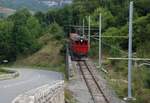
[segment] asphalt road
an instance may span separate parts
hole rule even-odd
[[[25,69],[14,69],[17,70],[19,72],[20,76],[14,79],[0,81],[0,103],[11,103],[12,100],[17,96],[32,89],[33,89],[46,84],[51,84],[55,81],[58,80],[62,80],[63,78],[63,77],[60,73],[48,71],[42,70],[36,70],[24,68]]]

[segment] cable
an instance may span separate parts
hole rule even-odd
[[[110,45],[104,42],[102,42],[103,44],[108,46],[112,48],[121,52],[123,53],[121,54],[126,54],[127,56],[128,53],[122,50],[120,50],[120,49]],[[96,38],[92,38],[97,40],[99,39]]]

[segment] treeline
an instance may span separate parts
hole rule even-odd
[[[0,61],[7,59],[11,60],[15,60],[17,56],[17,55],[24,54],[28,52],[32,52],[31,53],[35,51],[39,48],[39,46],[36,40],[40,35],[42,31],[41,26],[39,22],[35,17],[31,15],[29,11],[24,9],[17,12],[13,15],[12,15],[5,19],[0,20],[0,51],[1,49],[0,56]]]
[[[0,62],[1,64],[3,60],[14,61],[15,61],[18,56],[22,55],[26,55],[31,54],[35,52],[41,48],[42,46],[43,45],[39,44],[38,39],[42,36],[49,33],[52,38],[53,36],[53,39],[58,39],[60,40],[64,35],[63,31],[59,25],[53,20],[49,18],[48,14],[40,12],[36,13],[37,14],[32,14],[29,10],[25,9],[19,9],[15,14],[11,15],[6,18],[0,19]]]

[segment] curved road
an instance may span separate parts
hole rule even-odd
[[[54,72],[43,70],[37,70],[29,69],[23,68],[25,69],[14,69],[12,70],[17,70],[19,72],[20,76],[14,79],[0,81],[0,103],[11,103],[11,102],[14,98],[20,94],[21,94],[30,90],[46,84],[51,84],[55,81],[58,80],[62,80],[63,78],[63,77],[60,73]]]

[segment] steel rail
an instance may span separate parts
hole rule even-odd
[[[99,84],[98,84],[96,79],[94,75],[96,74],[93,74],[92,69],[88,65],[86,61],[79,61],[78,63],[82,74],[86,84],[88,88],[94,102],[94,103],[109,103],[109,102],[105,96]],[[101,102],[101,100],[99,100],[103,97],[102,101],[104,102]],[[92,86],[94,86],[95,84],[95,88],[92,88]],[[92,90],[96,90],[97,91],[92,91]],[[96,95],[93,93],[96,92]],[[94,85],[89,85],[92,84]],[[99,97],[100,99],[98,99]]]
[[[84,63],[86,66],[88,70],[93,78],[93,80],[94,80],[96,84],[103,96],[106,102],[106,103],[110,103],[109,102],[103,92],[101,88],[96,79],[95,74],[93,74],[91,67],[90,69],[86,61],[84,61]]]
[[[78,61],[78,65],[84,79],[88,89],[91,95],[94,102],[95,103],[96,103],[94,100],[94,95],[93,97],[92,92],[89,86],[88,81],[87,81],[83,71],[82,68],[81,63],[80,65],[80,61]]]

